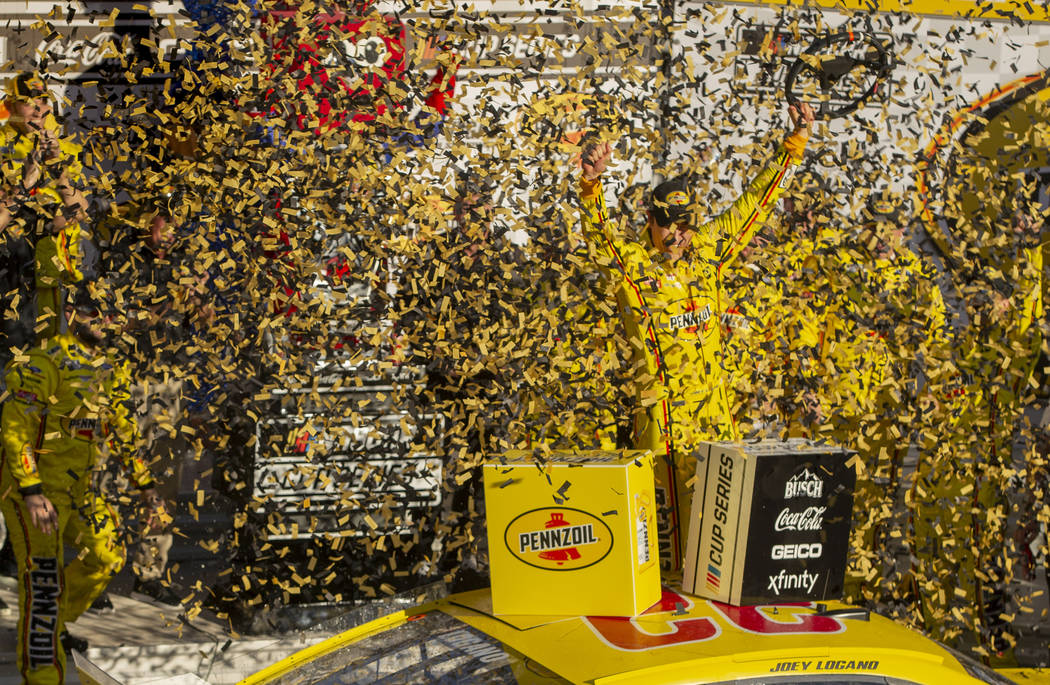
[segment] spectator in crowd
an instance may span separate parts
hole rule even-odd
[[[114,510],[91,486],[92,471],[104,442],[108,441],[125,464],[148,509],[151,522],[164,516],[163,502],[145,463],[136,450],[135,424],[127,390],[127,368],[106,358],[103,349],[107,327],[96,302],[79,290],[75,306],[66,309],[70,333],[56,335],[29,350],[27,362],[8,365],[7,385],[12,395],[2,408],[2,433],[3,463],[0,469],[0,510],[14,534],[12,539],[19,568],[19,629],[16,659],[25,683],[58,685],[65,680],[65,650],[87,648],[86,641],[71,636],[65,627],[87,609],[125,563],[118,539],[118,518]],[[63,549],[66,544],[79,552],[67,566]],[[104,426],[113,432],[105,436]]]
[[[830,287],[820,267],[821,256],[829,252],[829,226],[838,224],[830,215],[835,200],[822,188],[811,184],[793,187],[783,199],[784,213],[759,233],[741,253],[741,258],[726,275],[722,320],[725,339],[727,367],[733,379],[734,415],[744,437],[791,438],[811,438],[824,417],[820,397],[827,378],[820,355],[823,327],[825,288]]]
[[[737,438],[726,393],[717,300],[722,269],[738,255],[768,215],[796,163],[801,160],[814,116],[807,104],[788,109],[794,130],[775,154],[774,161],[757,176],[731,208],[707,224],[699,223],[697,201],[686,178],[677,178],[661,183],[653,192],[649,218],[640,240],[631,240],[615,235],[607,214],[600,177],[611,161],[613,146],[608,143],[593,146],[584,151],[580,185],[584,230],[598,263],[618,280],[620,307],[636,355],[649,381],[636,377],[637,398],[643,411],[636,415],[635,445],[653,450],[662,458],[657,470],[658,487],[665,499],[669,539],[664,542],[664,560],[674,568],[681,567],[680,521],[687,521],[691,493],[685,485],[695,470],[694,448],[700,440]]]
[[[131,203],[121,208],[124,220],[112,226],[104,276],[109,287],[128,303],[129,322],[126,333],[115,343],[129,362],[133,381],[130,388],[138,430],[151,460],[150,467],[160,478],[158,489],[168,511],[175,513],[183,467],[191,447],[182,428],[188,419],[183,404],[183,372],[189,356],[185,350],[193,324],[212,317],[201,286],[183,267],[177,229],[180,214],[174,210],[179,198],[165,193],[153,201]],[[135,546],[131,561],[135,580],[132,593],[169,605],[180,605],[180,598],[164,577],[173,540],[172,530],[147,532]],[[109,485],[119,491],[125,489],[118,475],[116,483]]]

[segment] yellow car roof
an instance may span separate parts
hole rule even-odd
[[[916,683],[954,683],[1007,682],[984,670],[984,679],[975,678],[948,649],[888,619],[834,601],[819,609],[810,602],[746,607],[735,607],[690,596],[665,588],[660,602],[636,618],[560,616],[494,616],[491,610],[491,595],[488,589],[460,594],[364,624],[296,654],[242,681],[242,685],[259,685],[270,682],[311,683],[337,663],[354,669],[355,659],[370,658],[383,651],[367,639],[421,622],[417,620],[439,611],[502,643],[507,654],[514,653],[568,681],[595,683],[707,683],[759,678],[764,682],[818,682],[834,676],[854,676],[851,680],[877,682],[890,678]],[[553,681],[529,669],[514,672],[519,683]]]
[[[664,589],[661,603],[634,619],[593,617],[495,617],[488,589],[453,596],[441,610],[492,636],[570,681],[604,683],[698,683],[771,676],[868,675],[899,678],[921,683],[977,683],[952,654],[938,644],[886,618],[872,614],[868,621],[845,616],[868,616],[858,610],[837,618],[835,611],[850,612],[850,606],[831,602],[821,616],[810,602],[752,607],[734,607]]]

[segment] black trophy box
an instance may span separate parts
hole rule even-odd
[[[798,440],[745,443],[703,443],[698,456],[697,475],[688,530],[683,589],[689,593],[735,605],[827,600],[841,598],[849,542],[856,473],[850,461],[853,454],[841,448]]]

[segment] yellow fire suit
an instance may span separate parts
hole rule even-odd
[[[974,312],[974,319],[958,344],[957,364],[967,382],[961,388],[954,408],[954,425],[947,426],[945,440],[951,447],[937,459],[921,461],[913,493],[918,588],[927,629],[937,637],[950,640],[960,633],[960,624],[978,627],[978,640],[992,653],[993,664],[1013,662],[1011,638],[1002,637],[1002,607],[986,606],[1000,600],[1012,572],[1012,560],[1007,556],[1010,540],[1006,527],[1011,511],[1002,489],[1008,483],[1013,466],[1012,451],[1023,399],[1044,338],[1038,324],[1044,317],[1044,289],[1047,284],[1043,273],[1046,244],[1020,249],[1014,264],[1002,268],[1003,275],[1014,283],[1009,309],[997,312]],[[952,588],[946,591],[938,579],[951,576]]]
[[[738,267],[732,287],[727,287],[722,299],[722,313],[721,317],[724,352],[734,419],[744,437],[776,437],[780,429],[780,417],[774,409],[783,391],[784,339],[783,318],[786,313],[782,305],[784,298],[781,276]]]
[[[135,421],[127,389],[127,370],[90,354],[73,336],[60,334],[10,363],[7,374],[9,397],[2,410],[2,449],[0,455],[0,508],[7,523],[19,570],[19,628],[16,659],[25,683],[59,685],[65,678],[65,655],[58,638],[66,623],[74,620],[87,608],[124,564],[125,555],[116,537],[117,515],[90,487],[91,475],[105,440],[123,459],[138,487],[152,487],[152,479],[145,464],[134,455]],[[41,493],[52,502],[59,516],[57,533],[45,534],[33,525],[23,497]],[[63,545],[83,550],[67,567],[63,560]]]
[[[929,459],[937,437],[923,423],[931,408],[952,402],[945,389],[955,374],[950,358],[947,310],[935,278],[909,248],[902,246],[891,254],[871,255],[861,252],[840,251],[826,266],[828,300],[812,302],[824,314],[818,317],[823,327],[816,359],[825,376],[824,392],[820,395],[823,424],[813,430],[814,435],[857,451],[863,467],[859,475],[855,497],[853,538],[846,581],[847,598],[858,603],[894,592],[899,582],[891,541],[902,539],[907,529],[902,486],[903,458],[914,441],[919,445],[919,461]]]
[[[825,283],[816,288],[811,276],[820,269],[817,253],[821,246],[810,237],[793,237],[786,242],[762,248],[763,262],[771,271],[764,271],[760,264],[736,265],[732,278],[726,285],[722,317],[727,364],[731,373],[736,419],[741,426],[745,437],[811,437],[811,400],[825,380],[818,355],[823,342],[826,306],[815,307],[814,303],[825,296]]]
[[[652,246],[614,236],[613,223],[609,220],[600,179],[590,182],[581,178],[580,190],[584,232],[599,266],[619,283],[617,298],[633,350],[637,401],[644,413],[635,414],[635,446],[652,450],[662,458],[656,478],[669,518],[663,523],[661,559],[674,570],[682,566],[681,521],[687,521],[692,497],[685,484],[695,474],[694,446],[703,440],[737,439],[727,392],[719,320],[719,283],[722,271],[739,253],[766,218],[805,148],[805,136],[794,134],[777,150],[771,163],[763,169],[729,209],[696,230],[688,253],[674,263],[657,254]]]
[[[45,163],[41,179],[34,188],[24,193],[23,182],[25,164],[37,145],[35,136],[24,135],[8,122],[0,127],[0,176],[5,190],[13,195],[15,225],[6,227],[7,231],[26,233],[34,247],[36,266],[36,288],[38,303],[37,339],[46,339],[59,331],[60,287],[62,283],[74,283],[82,280],[83,256],[81,241],[86,238],[79,223],[72,216],[62,228],[56,230],[51,222],[64,211],[62,196],[59,190],[59,177],[64,173],[70,182],[78,181],[82,176],[81,147],[69,138],[59,138],[58,158]],[[61,125],[50,115],[44,123],[46,128],[57,131]]]

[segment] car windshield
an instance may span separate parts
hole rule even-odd
[[[270,682],[285,685],[322,684],[326,685],[436,683],[489,684],[523,682],[542,684],[560,684],[568,682],[495,639],[441,612],[435,611],[418,616],[395,628],[375,634],[300,665],[294,670]]]

